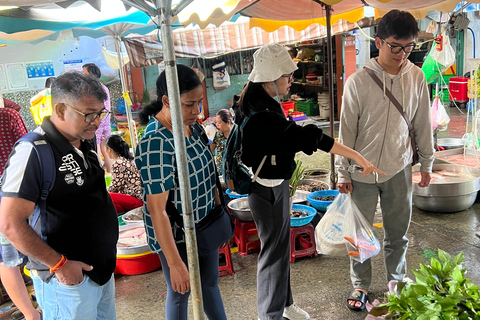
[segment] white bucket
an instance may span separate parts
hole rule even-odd
[[[329,120],[330,116],[330,107],[326,106],[319,106],[319,114],[320,118],[326,119]]]

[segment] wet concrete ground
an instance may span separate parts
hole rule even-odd
[[[428,213],[413,207],[413,218],[408,234],[410,242],[407,254],[408,272],[407,276],[414,279],[411,269],[417,269],[420,263],[428,264],[431,256],[436,254],[438,248],[454,256],[463,251],[465,258],[465,265],[468,271],[466,275],[473,283],[480,285],[480,238],[475,236],[475,231],[480,225],[480,200],[470,208],[462,212],[446,214]],[[309,313],[313,320],[334,320],[365,319],[367,312],[358,313],[348,310],[344,301],[348,293],[352,289],[349,276],[349,257],[333,257],[319,255],[317,258],[309,257],[301,258],[291,265],[292,289],[295,303]],[[144,319],[165,319],[165,295],[166,285],[161,270],[147,274],[132,276],[116,276],[116,299],[117,315],[119,320]],[[256,272],[257,252],[242,257],[237,253],[232,253],[235,274],[221,277],[219,283],[228,319],[257,320],[256,299]],[[373,281],[369,294],[369,301],[381,297],[388,290],[382,252],[373,259]],[[306,162],[314,167],[329,168],[329,155],[318,151],[314,156],[298,155]],[[453,109],[451,131],[451,137],[457,137],[464,133],[465,119]],[[374,231],[379,239],[383,238],[383,230],[374,226]],[[442,132],[439,136],[448,137],[449,132]],[[381,216],[377,215],[375,222],[381,222]],[[193,319],[191,308],[189,319]]]
[[[476,203],[469,209],[461,212],[448,214],[439,214],[423,212],[414,207],[412,221],[408,234],[410,242],[407,254],[408,276],[413,279],[412,269],[418,268],[420,263],[428,264],[432,255],[440,248],[453,256],[464,251],[467,275],[473,283],[480,285],[480,238],[475,237],[475,232],[480,223],[480,203]],[[362,319],[366,318],[366,312],[355,313],[346,308],[345,299],[351,288],[349,276],[349,259],[345,257],[320,256],[314,258],[310,257],[301,258],[291,265],[292,288],[295,302],[310,314],[311,319],[333,320]],[[116,276],[116,302],[118,319],[128,320],[135,319],[165,319],[164,311],[166,286],[161,269],[148,274],[133,276]],[[244,256],[232,253],[235,275],[220,277],[219,283],[228,319],[238,319],[253,320],[257,319],[256,302],[256,263],[258,254],[254,253]],[[387,284],[383,260],[383,251],[373,259],[373,281],[369,296],[371,300],[382,296],[387,289]],[[382,229],[374,228],[376,235],[382,240]],[[381,217],[377,215],[376,222],[381,222]],[[189,319],[193,319],[190,309]]]

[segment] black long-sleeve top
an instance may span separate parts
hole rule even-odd
[[[259,178],[272,179],[290,179],[295,167],[294,157],[297,152],[302,151],[309,155],[319,149],[326,152],[330,151],[334,143],[334,139],[329,136],[323,134],[323,131],[315,125],[298,126],[294,121],[289,121],[279,113],[266,110],[256,113],[250,118],[243,129],[242,146],[242,161],[255,172],[264,156],[268,156],[259,174]]]

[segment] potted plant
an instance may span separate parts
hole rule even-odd
[[[480,288],[474,284],[470,283],[469,279],[464,277],[466,270],[462,264],[465,255],[461,253],[452,259],[449,254],[439,249],[438,254],[439,259],[431,258],[431,265],[420,264],[420,268],[413,271],[416,279],[415,283],[399,283],[390,289],[390,292],[386,294],[386,302],[370,309],[368,319],[389,319],[393,320],[400,319],[425,320],[438,319],[480,319]]]

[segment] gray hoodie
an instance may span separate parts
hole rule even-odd
[[[411,163],[413,154],[407,124],[395,106],[385,94],[385,89],[388,88],[403,107],[415,130],[415,138],[419,152],[419,159],[422,172],[431,172],[433,160],[433,134],[431,125],[430,102],[427,86],[423,72],[408,60],[403,64],[399,73],[391,78],[373,57],[365,66],[371,68],[384,85],[383,91],[364,69],[360,70],[349,77],[346,83],[343,98],[341,117],[339,142],[357,151],[378,168],[387,174],[386,176],[378,175],[378,183],[387,181]],[[367,183],[375,183],[374,174],[365,177],[356,170],[352,175],[346,169],[355,162],[339,155],[335,162],[338,172],[338,183],[348,183],[352,180]]]

